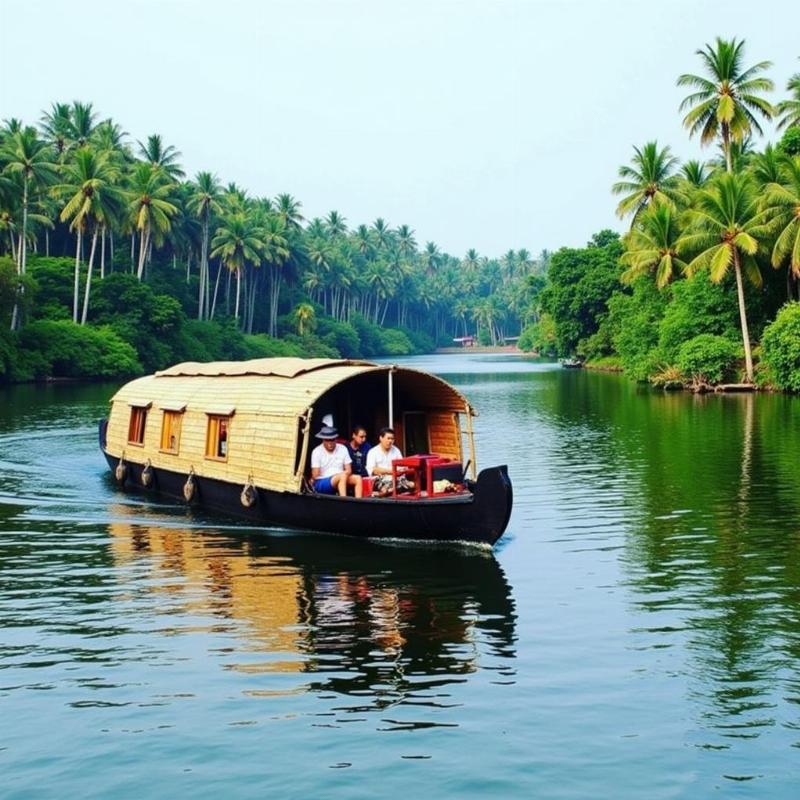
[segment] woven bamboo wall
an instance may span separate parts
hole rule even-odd
[[[431,452],[459,461],[463,461],[460,429],[457,414],[453,412],[429,412],[428,417],[429,438]]]

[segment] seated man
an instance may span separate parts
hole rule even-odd
[[[371,449],[367,455],[366,468],[369,475],[374,477],[373,488],[373,496],[379,496],[383,497],[389,494],[393,488],[392,469],[392,460],[403,458],[401,452],[394,444],[395,439],[394,430],[388,427],[380,429],[379,438],[379,444]],[[415,485],[403,475],[399,475],[397,482],[397,491],[412,491]]]
[[[311,481],[314,492],[326,494],[338,494],[342,497],[346,496],[348,482],[351,478],[351,459],[345,446],[338,444],[336,440],[338,433],[335,427],[325,424],[315,436],[323,442],[312,450],[311,461]],[[362,497],[361,481],[360,477],[354,487],[356,497]]]
[[[366,460],[371,446],[366,442],[367,436],[366,429],[360,425],[354,425],[351,432],[351,438],[345,445],[352,461],[352,470],[353,478],[358,476],[363,477],[368,477],[366,466]]]

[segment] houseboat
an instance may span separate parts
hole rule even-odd
[[[109,417],[100,425],[100,446],[120,487],[154,492],[207,508],[231,513],[263,526],[335,533],[367,538],[448,541],[493,545],[504,532],[512,510],[512,487],[505,465],[477,471],[473,432],[475,410],[461,393],[440,378],[418,370],[357,360],[274,358],[237,362],[183,363],[127,383],[112,397]],[[345,436],[354,424],[364,425],[375,444],[378,430],[392,426],[404,457],[395,462],[395,475],[404,474],[414,490],[385,497],[343,497],[313,493],[309,485],[311,453],[316,444],[315,429],[331,416]]]

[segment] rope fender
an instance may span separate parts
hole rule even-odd
[[[258,493],[253,481],[252,475],[250,475],[240,494],[240,503],[246,508],[250,508],[255,505],[258,499]]]
[[[144,487],[150,487],[153,482],[154,474],[152,464],[150,459],[148,459],[144,468],[141,474],[141,481]]]
[[[190,503],[194,497],[196,492],[196,485],[194,469],[192,466],[183,488],[183,494],[187,503]]]

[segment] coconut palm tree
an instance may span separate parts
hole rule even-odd
[[[709,178],[709,173],[707,164],[698,160],[688,160],[680,167],[680,176],[694,189],[703,187],[707,182]]]
[[[800,73],[795,73],[788,81],[786,88],[791,95],[789,99],[782,101],[777,105],[776,110],[780,117],[776,129],[781,130],[791,127],[800,127]]]
[[[708,188],[698,192],[694,207],[688,212],[689,226],[676,245],[679,253],[693,256],[686,269],[689,276],[700,270],[708,270],[711,281],[719,284],[733,267],[736,281],[741,331],[744,348],[747,380],[752,382],[753,376],[752,358],[745,303],[743,277],[747,276],[753,285],[760,286],[762,281],[755,255],[769,233],[765,225],[766,215],[759,210],[758,196],[751,178],[745,174],[721,174]]]
[[[299,227],[304,220],[300,210],[302,207],[302,203],[294,198],[291,194],[285,193],[281,193],[275,199],[275,210],[282,219],[287,229]]]
[[[701,59],[705,75],[683,74],[678,78],[677,85],[696,89],[682,101],[679,111],[688,110],[682,122],[692,135],[700,132],[701,144],[708,145],[720,137],[725,155],[727,172],[732,172],[731,144],[736,142],[740,143],[754,132],[763,133],[759,119],[769,120],[774,114],[773,106],[760,95],[773,90],[773,82],[762,74],[771,66],[771,62],[764,61],[743,69],[744,41],[717,39],[714,47],[709,44],[695,52]]]
[[[18,177],[21,183],[22,193],[21,203],[22,221],[19,243],[17,269],[19,275],[25,275],[27,260],[27,233],[30,191],[32,186],[44,186],[56,177],[56,166],[52,149],[45,141],[39,138],[35,129],[31,127],[26,127],[11,134],[4,138],[0,147],[0,163],[4,164],[3,171],[7,176]],[[12,315],[12,331],[18,327],[19,319],[19,309],[16,303]]]
[[[790,272],[795,278],[800,277],[800,156],[784,159],[780,180],[766,184],[763,207],[771,222],[772,229],[777,235],[772,252],[771,260],[773,267],[778,268],[787,262]]]
[[[440,262],[441,257],[441,253],[437,245],[431,241],[427,241],[421,256],[421,260],[425,273],[429,277],[433,275]]]
[[[137,278],[142,281],[146,255],[152,239],[157,239],[169,230],[172,217],[177,213],[177,208],[171,201],[171,195],[174,185],[168,181],[163,171],[146,163],[138,163],[129,177],[129,183],[127,191],[129,211],[133,228],[140,233],[140,246],[137,270]]]
[[[117,183],[119,175],[117,168],[112,163],[108,152],[98,152],[87,146],[76,151],[73,158],[65,168],[63,183],[54,188],[55,193],[66,201],[59,217],[64,222],[70,221],[70,229],[76,231],[76,256],[74,278],[73,321],[78,322],[81,237],[85,231],[92,230],[92,237],[80,324],[86,324],[90,297],[93,265],[98,235],[101,229],[120,216],[124,203],[124,195]]]
[[[674,175],[679,162],[671,153],[669,146],[659,149],[657,141],[646,142],[642,148],[634,147],[634,155],[631,166],[624,165],[619,168],[618,175],[623,179],[612,185],[612,194],[623,196],[615,211],[620,218],[632,213],[632,225],[643,210],[652,203],[669,202],[677,204],[683,197]]]
[[[407,258],[411,256],[412,253],[416,253],[417,244],[414,235],[414,230],[404,223],[398,227],[396,231],[398,249],[401,255]]]
[[[212,240],[211,257],[219,257],[224,265],[236,275],[235,319],[239,320],[239,314],[242,273],[247,263],[257,267],[262,263],[264,245],[253,217],[240,212],[223,217]]]
[[[783,172],[784,155],[775,147],[769,142],[762,152],[754,155],[750,163],[749,169],[756,182],[760,187],[764,187],[772,183],[780,183]]]
[[[153,134],[147,137],[146,143],[136,140],[139,147],[139,156],[154,168],[159,169],[170,179],[174,181],[186,176],[179,163],[181,153],[173,145],[165,146],[159,134]]]
[[[72,119],[71,106],[67,103],[52,103],[50,111],[43,114],[40,123],[40,127],[46,141],[52,146],[57,158],[62,160],[69,148],[74,130]]]
[[[625,283],[630,284],[640,276],[655,273],[656,286],[660,289],[673,279],[677,269],[685,273],[687,265],[678,255],[678,244],[680,240],[680,231],[677,221],[677,212],[670,204],[658,204],[652,206],[640,215],[638,222],[625,237],[625,251],[619,260],[627,268],[620,278]]]
[[[269,276],[269,309],[268,332],[271,336],[277,336],[277,327],[278,305],[282,280],[282,267],[290,254],[289,245],[286,226],[281,216],[276,213],[268,213],[258,227],[262,246],[261,253],[262,259],[270,265]]]
[[[189,203],[190,211],[201,219],[202,227],[201,258],[200,271],[198,310],[198,319],[203,319],[207,316],[208,310],[207,305],[209,280],[208,256],[210,223],[212,214],[222,214],[221,197],[221,186],[216,176],[210,172],[202,171],[197,173]]]
[[[313,329],[315,321],[315,311],[313,306],[308,303],[300,303],[294,310],[293,315],[299,336],[303,336],[307,332]]]
[[[72,128],[71,133],[72,143],[78,147],[83,147],[88,143],[95,129],[95,125],[96,113],[94,112],[92,103],[83,103],[79,101],[73,101],[70,112],[72,123]]]
[[[334,238],[341,236],[346,235],[347,231],[346,218],[336,210],[332,210],[325,219],[324,224],[328,234]]]

